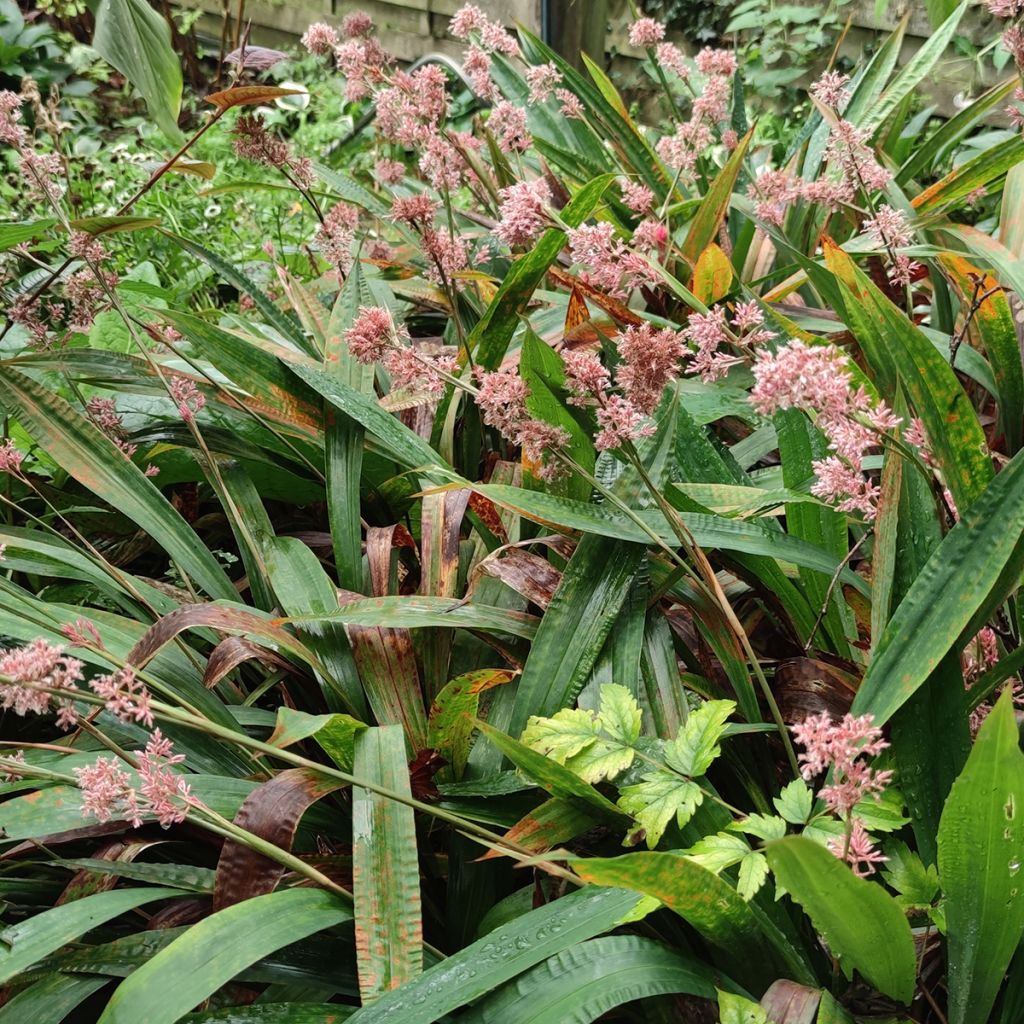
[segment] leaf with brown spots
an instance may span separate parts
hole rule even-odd
[[[454,678],[441,690],[431,706],[428,722],[428,737],[430,745],[448,762],[455,780],[461,779],[472,744],[472,736],[478,715],[481,694],[490,689],[511,681],[517,673],[502,669],[481,669]]]
[[[489,555],[478,564],[476,572],[497,579],[529,601],[543,608],[547,608],[562,578],[562,573],[543,558],[518,548],[508,548]]]
[[[342,786],[340,781],[325,778],[309,769],[284,769],[245,798],[234,819],[235,824],[289,852],[298,826],[304,813],[312,804]],[[235,840],[226,839],[217,866],[214,900],[214,911],[274,890],[286,870],[283,866]]]
[[[230,633],[256,636],[271,643],[315,668],[320,667],[317,657],[292,634],[276,623],[254,611],[215,604],[184,605],[164,616],[148,629],[127,655],[126,661],[138,668],[142,668],[165,646],[181,633],[190,629],[206,627]]]
[[[207,688],[215,687],[225,676],[241,664],[249,660],[258,660],[269,666],[288,672],[297,672],[296,667],[289,661],[273,650],[240,636],[233,636],[225,639],[216,646],[211,654],[204,671],[203,682]]]
[[[423,945],[420,884],[415,823],[412,808],[359,786],[354,786],[352,811],[353,829],[353,886],[357,964],[360,992],[364,1005],[389,990],[413,980],[422,970]],[[411,796],[405,741],[401,729],[394,725],[366,730],[356,738],[354,775],[387,789]]]
[[[577,836],[591,828],[596,822],[596,818],[577,805],[558,798],[551,798],[541,804],[518,822],[506,834],[504,838],[536,853],[545,852]],[[479,859],[484,860],[497,858],[503,855],[498,849],[492,849]]]

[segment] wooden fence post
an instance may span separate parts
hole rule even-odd
[[[552,48],[578,69],[582,69],[581,52],[585,53],[599,65],[604,66],[608,11],[608,0],[541,0],[542,20],[546,13],[548,41]]]

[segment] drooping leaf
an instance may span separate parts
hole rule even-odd
[[[103,58],[125,76],[144,98],[151,115],[169,141],[177,148],[184,138],[177,125],[182,95],[182,76],[179,61],[171,45],[171,34],[167,21],[143,0],[101,0],[95,15],[95,31],[91,45]]]
[[[901,1002],[910,1004],[915,988],[916,962],[913,938],[905,914],[893,898],[879,885],[855,876],[849,867],[824,847],[803,836],[790,836],[768,844],[766,851],[768,862],[777,879],[804,909],[833,952],[851,969],[856,969],[878,990]]]

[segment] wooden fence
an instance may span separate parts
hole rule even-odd
[[[338,25],[346,13],[362,9],[373,17],[383,44],[402,61],[410,61],[430,51],[458,56],[464,47],[447,32],[451,15],[463,4],[461,0],[284,0],[247,0],[243,16],[253,24],[252,43],[280,47],[293,44],[311,22],[324,21]],[[606,54],[618,75],[628,82],[640,55],[628,43],[629,10],[627,0],[475,0],[489,15],[509,25],[520,23],[539,34],[545,31],[541,21],[547,12],[548,30],[562,35],[566,51],[578,47],[603,13],[607,20]],[[876,16],[876,0],[857,0],[843,10],[851,19],[852,25],[842,44],[842,52],[855,60],[876,45],[882,33],[890,32],[905,14],[909,19],[900,61],[909,61],[932,31],[923,2],[908,0],[889,2],[880,16]],[[952,115],[962,103],[1012,71],[996,72],[990,60],[980,61],[951,49],[928,78],[926,93],[942,115]],[[958,33],[975,46],[993,40],[998,32],[998,25],[979,2],[968,11]],[[225,0],[178,0],[184,6],[202,10],[199,30],[214,39],[220,36]],[[238,0],[227,0],[233,11]]]

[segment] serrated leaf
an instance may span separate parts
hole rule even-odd
[[[786,833],[786,821],[779,817],[757,814],[752,814],[732,824],[731,828],[757,837],[765,841],[770,841],[782,838]]]
[[[665,746],[665,760],[673,769],[692,777],[702,777],[720,752],[719,741],[723,733],[726,721],[736,708],[735,702],[726,700],[709,700],[690,714],[676,738]]]
[[[739,836],[726,832],[721,832],[716,834],[703,837],[687,851],[685,855],[716,875],[727,868],[738,863],[752,851],[746,841]]]
[[[925,865],[917,853],[910,850],[906,843],[897,840],[885,845],[887,861],[882,869],[883,876],[887,882],[902,898],[901,902],[906,906],[922,907],[930,905],[939,892],[939,879],[935,865]]]
[[[737,891],[743,899],[749,902],[757,893],[763,885],[768,875],[769,870],[766,858],[762,853],[755,851],[746,855],[740,863]]]
[[[621,791],[617,806],[633,816],[639,829],[643,830],[648,848],[654,850],[673,817],[680,828],[685,826],[703,800],[703,794],[697,784],[666,771],[645,774],[641,783],[624,787]],[[637,835],[637,829],[632,829],[629,837]]]
[[[785,786],[778,797],[773,798],[773,803],[776,809],[784,819],[792,824],[801,825],[805,823],[810,816],[813,803],[813,793],[802,779],[796,779]]]
[[[624,686],[616,684],[606,684],[600,687],[600,703],[597,721],[601,730],[613,738],[625,744],[630,745],[636,742],[640,735],[641,725],[641,710],[632,693]]]

